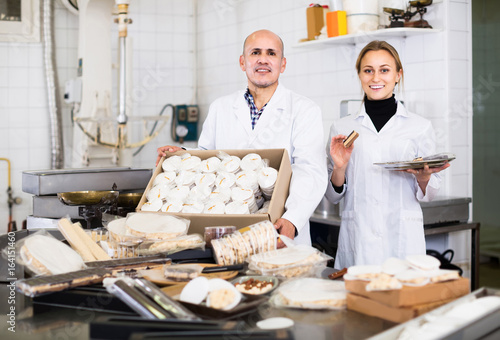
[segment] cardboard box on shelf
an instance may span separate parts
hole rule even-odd
[[[325,24],[325,13],[326,9],[319,5],[314,5],[306,9],[307,27],[308,40],[315,40],[320,33]]]
[[[465,278],[458,278],[460,279],[450,281],[437,283],[416,287],[404,286],[401,290],[378,291],[366,291],[366,285],[370,282],[358,280],[345,280],[346,290],[357,295],[379,302],[386,306],[393,307],[413,307],[418,305],[454,299],[467,294],[470,292],[470,286],[469,279]]]
[[[438,307],[454,300],[454,298],[450,299],[427,303],[404,307],[397,307],[389,306],[377,301],[358,295],[351,293],[347,293],[347,308],[367,315],[373,316],[396,323],[402,323],[432,310]]]
[[[196,150],[180,151],[171,155],[179,155],[187,152],[194,156],[198,156],[203,160],[217,155],[219,151],[223,151],[230,155],[237,156],[241,158],[250,153],[257,153],[264,159],[269,159],[269,165],[279,171],[274,190],[271,199],[268,213],[264,214],[200,214],[178,213],[169,213],[165,212],[164,214],[174,215],[191,221],[189,229],[190,234],[195,233],[204,234],[204,228],[211,226],[235,226],[239,229],[265,220],[269,220],[273,223],[282,216],[285,210],[285,202],[288,196],[288,192],[292,171],[289,156],[286,149],[242,149],[238,150]],[[163,172],[162,165],[165,158],[162,158],[155,170],[135,211],[141,211],[141,207],[147,200],[146,195],[152,187],[154,179],[159,173]]]

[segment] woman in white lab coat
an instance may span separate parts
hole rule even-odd
[[[435,137],[431,122],[417,115],[409,112],[394,96],[394,88],[403,78],[403,68],[397,52],[391,45],[384,41],[372,41],[360,52],[355,66],[365,95],[362,106],[358,114],[342,118],[332,125],[327,150],[329,157],[329,174],[330,182],[325,196],[333,203],[338,203],[343,196],[345,198],[335,264],[336,268],[367,264],[381,264],[389,257],[403,258],[411,254],[426,254],[422,212],[419,201],[430,201],[439,189],[441,180],[438,172],[449,167],[448,163],[438,168],[426,168],[418,170],[389,171],[373,164],[384,162],[410,160],[435,153]],[[346,148],[342,142],[353,129],[360,135],[351,146]]]

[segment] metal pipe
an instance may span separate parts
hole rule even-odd
[[[120,58],[120,66],[119,73],[120,71],[119,94],[119,109],[118,124],[124,124],[127,122],[126,107],[126,37],[120,36],[119,40]]]
[[[9,159],[7,158],[0,158],[0,161],[6,161],[8,164],[8,187],[12,186],[11,185],[11,164]]]
[[[58,96],[58,88],[55,65],[55,61],[53,43],[53,22],[52,18],[53,14],[53,1],[49,0],[43,0],[43,36],[44,58],[45,74],[47,89],[48,107],[49,111],[50,123],[51,155],[51,169],[59,169],[64,167],[64,159],[62,131],[62,122],[60,110],[58,110],[57,100]]]
[[[17,230],[15,221],[13,221],[13,215],[12,208],[14,204],[20,204],[22,200],[18,197],[14,198],[12,189],[11,184],[11,163],[9,159],[7,158],[0,158],[0,161],[6,161],[8,165],[8,181],[7,190],[8,200],[7,200],[9,212],[8,231],[8,232],[15,231]]]
[[[11,164],[9,159],[5,158],[0,158],[0,161],[6,161],[8,164],[8,182],[7,189],[8,201],[9,217],[8,223],[7,232],[9,232],[13,231],[11,227],[12,225],[12,204],[11,199],[12,195],[11,182]]]
[[[120,77],[119,86],[119,114],[117,120],[119,124],[126,124],[127,120],[126,107],[126,92],[127,94],[126,85],[126,47],[127,29],[127,25],[132,22],[128,17],[128,12],[129,0],[117,0],[116,2],[118,9],[118,16],[117,20],[119,33],[119,46],[120,58],[119,79]]]

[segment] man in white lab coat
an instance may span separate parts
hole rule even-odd
[[[326,157],[323,146],[323,130],[321,110],[314,102],[287,89],[277,81],[286,68],[286,59],[283,53],[283,41],[275,34],[267,30],[261,30],[253,33],[246,38],[242,55],[239,60],[240,68],[247,74],[248,88],[218,99],[211,105],[198,142],[198,147],[202,149],[250,149],[287,148],[292,166],[292,175],[288,198],[285,204],[286,213],[274,223],[279,233],[295,240],[300,244],[311,244],[309,226],[309,219],[325,193],[327,182],[327,174]],[[178,151],[178,147],[166,146],[158,148],[158,160],[168,152]]]

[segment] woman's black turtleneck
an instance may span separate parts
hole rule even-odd
[[[365,95],[364,102],[366,112],[372,121],[378,133],[383,127],[396,112],[397,108],[397,102],[393,93],[391,98],[380,100],[369,100]]]

